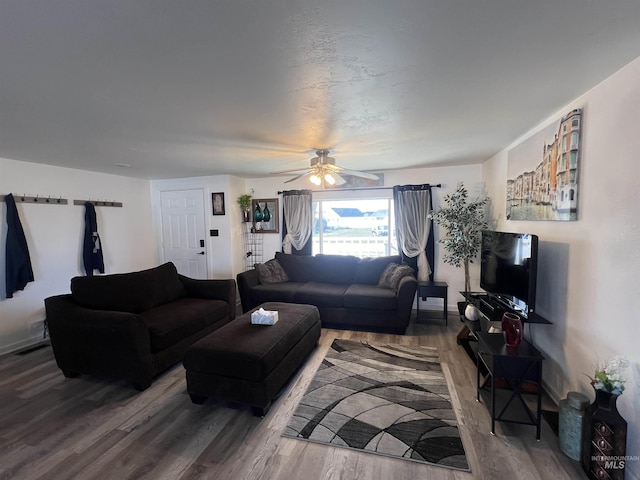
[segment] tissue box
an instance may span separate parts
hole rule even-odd
[[[278,311],[267,311],[262,309],[255,311],[251,314],[251,323],[261,325],[271,325],[275,324],[278,320]]]

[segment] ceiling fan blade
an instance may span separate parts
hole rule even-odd
[[[343,185],[347,183],[345,179],[337,173],[333,172],[331,175],[333,176],[335,180],[336,180],[335,185]]]
[[[284,174],[289,173],[304,172],[308,172],[310,171],[308,167],[302,167],[300,168],[293,169],[278,171],[270,172],[270,174]]]
[[[294,177],[284,182],[285,183],[289,183],[294,181],[298,179],[307,175],[309,175],[313,172],[311,171],[307,171]]]
[[[340,168],[340,172],[343,173],[350,175],[368,179],[373,180],[379,180],[379,177],[377,175],[365,172],[353,170],[342,168]]]

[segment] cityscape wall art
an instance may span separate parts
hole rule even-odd
[[[510,220],[533,220],[572,221],[577,220],[578,200],[578,175],[581,158],[581,133],[583,121],[583,109],[573,109],[547,127],[508,151],[506,217]]]

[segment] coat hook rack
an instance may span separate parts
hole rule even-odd
[[[61,197],[57,198],[45,197],[41,197],[38,195],[34,196],[20,195],[14,195],[14,201],[17,203],[34,203],[45,204],[60,205],[64,205],[68,204],[68,200]],[[6,195],[0,195],[0,201],[3,202],[5,201]]]
[[[78,205],[82,206],[86,203],[88,202],[93,204],[94,206],[99,207],[121,207],[124,205],[120,202],[111,201],[91,200],[74,200],[74,205]]]

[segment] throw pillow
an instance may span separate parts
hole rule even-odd
[[[281,283],[289,281],[289,278],[277,259],[272,259],[263,264],[256,264],[255,268],[257,272],[259,280],[261,284],[270,284]]]
[[[378,286],[390,288],[390,280],[395,271],[400,265],[396,263],[389,263],[385,268],[380,276],[378,283]]]
[[[391,276],[389,280],[389,288],[396,291],[400,282],[405,276],[413,276],[414,272],[410,266],[406,265],[402,265],[397,267]]]

